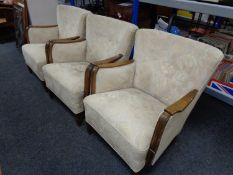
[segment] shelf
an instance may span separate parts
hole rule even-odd
[[[195,12],[203,13],[217,16],[229,18],[233,18],[233,7],[224,5],[214,4],[210,3],[200,2],[189,0],[138,0],[141,2],[158,5],[174,8],[178,9],[182,9],[190,11]]]

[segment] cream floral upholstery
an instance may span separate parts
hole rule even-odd
[[[135,44],[134,63],[119,67],[107,68],[100,68],[96,76],[96,94],[88,96],[84,99],[86,122],[94,128],[105,140],[121,157],[129,166],[134,172],[138,172],[144,168],[146,161],[152,138],[155,128],[161,121],[164,110],[189,92],[194,89],[199,91],[191,102],[184,110],[173,115],[169,112],[170,118],[166,124],[159,143],[157,151],[153,153],[154,155],[150,165],[153,165],[171,142],[179,133],[182,129],[187,118],[204,89],[208,80],[223,57],[223,54],[217,49],[208,45],[195,41],[156,30],[142,29],[137,31]],[[101,85],[106,83],[106,86]],[[122,81],[127,80],[128,82]]]
[[[47,63],[45,51],[45,43],[50,40],[57,39],[63,39],[78,36],[83,38],[85,37],[86,15],[91,12],[79,8],[70,6],[62,5],[57,5],[57,20],[58,26],[38,27],[30,27],[28,31],[28,40],[29,44],[25,44],[22,48],[23,53],[26,64],[30,67],[33,72],[38,76],[41,81],[44,81],[44,75],[43,77],[42,67]],[[69,46],[72,48],[76,47],[71,44]],[[71,60],[64,60],[63,58],[64,63]],[[52,54],[56,54],[55,50]]]
[[[60,63],[49,64],[44,66],[43,69],[46,85],[74,114],[78,114],[84,111],[83,103],[82,102],[84,94],[84,85],[85,69],[89,63],[96,61],[103,60],[107,58],[112,57],[118,54],[123,54],[123,59],[128,59],[134,43],[135,34],[137,29],[138,28],[134,25],[126,22],[111,18],[97,15],[90,14],[87,16],[86,35],[86,40],[82,42],[76,43],[75,48],[70,48],[62,44],[57,45],[57,50],[62,50],[59,55],[55,56],[54,54],[54,62],[58,62]],[[61,63],[63,58],[73,59],[74,63]]]

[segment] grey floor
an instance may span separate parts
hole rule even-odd
[[[71,113],[60,101],[55,98],[51,99],[43,88],[40,82],[34,75],[29,73],[24,63],[22,55],[15,47],[15,43],[9,43],[0,45],[0,162],[4,171],[4,175],[93,175],[97,174],[102,175],[126,175],[132,173],[127,166],[118,156],[97,134],[87,135],[85,124],[81,127],[77,127]],[[144,174],[167,175],[229,175],[233,174],[233,107],[217,100],[209,95],[203,94],[194,110],[190,116],[182,132],[167,150],[159,160],[154,167],[144,172]]]

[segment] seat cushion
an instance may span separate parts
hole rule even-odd
[[[43,71],[46,84],[47,87],[74,113],[77,114],[81,112],[83,112],[83,106],[84,84],[84,80],[86,67],[87,67],[89,63],[85,62],[74,62],[70,63],[60,63],[48,64],[43,67]]]
[[[129,165],[133,171],[137,172],[141,170],[145,164],[145,159],[155,127],[161,112],[163,112],[165,105],[151,96],[137,89],[132,88],[126,89],[103,93],[88,96],[84,100],[86,120],[111,146],[125,161]]]
[[[42,81],[44,81],[44,75],[43,77],[42,67],[47,63],[46,60],[45,48],[45,44],[27,44],[23,46],[22,49],[24,57],[26,63],[39,78]]]

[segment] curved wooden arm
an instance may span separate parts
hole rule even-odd
[[[134,62],[134,60],[122,60],[122,61],[111,63],[97,65],[93,65],[92,69],[90,73],[89,81],[90,83],[86,85],[89,85],[89,92],[88,90],[89,94],[87,95],[91,94],[95,94],[96,92],[96,78],[98,70],[102,68],[111,68],[123,66],[130,64]]]
[[[195,89],[191,91],[186,95],[176,102],[165,109],[165,111],[171,115],[175,115],[176,113],[181,112],[192,102],[198,92],[199,91]]]
[[[90,94],[90,90],[92,86],[91,87],[91,82],[93,82],[92,78],[93,76],[93,71],[97,73],[98,69],[99,69],[98,67],[105,64],[112,63],[113,63],[123,57],[123,54],[119,54],[115,56],[110,58],[94,62],[95,63],[90,63],[85,72],[85,76],[84,89],[84,97],[85,97]],[[96,78],[96,75],[95,76]]]
[[[63,39],[53,40],[51,40],[47,42],[45,48],[46,56],[47,64],[53,63],[52,50],[54,45],[57,44],[67,44],[79,42],[85,41],[85,39],[81,38],[78,36],[74,37],[68,38]]]
[[[96,61],[94,63],[90,63],[97,66],[100,65],[110,63],[112,63],[118,60],[123,57],[123,54],[119,54],[115,56],[107,59]]]
[[[181,112],[192,102],[196,95],[198,91],[198,90],[195,89],[191,91],[190,92],[175,103],[166,108],[162,114],[160,116],[155,128],[151,141],[149,149],[147,153],[146,160],[146,166],[151,166],[154,158],[157,152],[159,146],[166,126],[170,118],[175,114],[179,112]]]
[[[30,43],[29,38],[29,29],[32,28],[51,28],[58,27],[58,25],[47,25],[37,26],[33,26],[29,25],[31,26],[26,27],[26,32],[25,30],[26,34],[26,42],[29,43]]]

